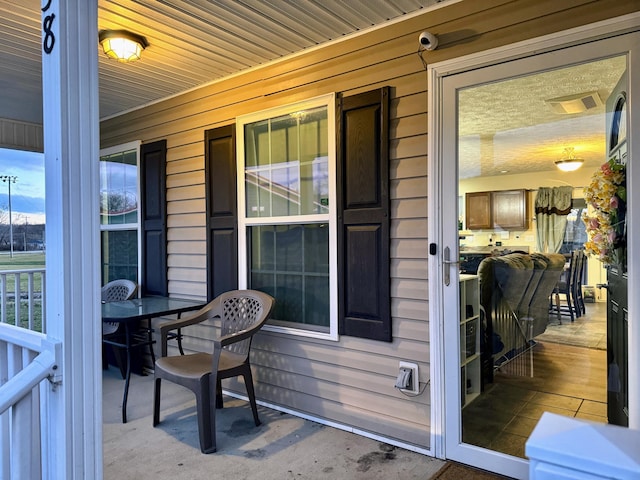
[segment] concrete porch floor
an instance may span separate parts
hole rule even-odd
[[[195,412],[195,397],[190,391],[169,382],[162,382],[161,423],[155,429],[152,424],[153,376],[132,375],[127,408],[128,422],[121,424],[121,407],[124,384],[115,367],[103,372],[103,423],[104,479],[212,479],[309,480],[322,478],[337,479],[427,480],[436,475],[446,462],[367,438],[264,407],[258,407],[262,425],[255,427],[248,402],[225,396],[225,409],[217,411],[217,453],[206,455],[200,453]]]

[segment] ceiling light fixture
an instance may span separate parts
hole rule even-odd
[[[564,158],[555,161],[555,165],[561,170],[567,172],[574,171],[581,167],[585,160],[580,158],[575,158],[573,153],[574,149],[573,147],[566,147],[564,150]]]
[[[124,63],[139,60],[142,52],[148,45],[147,40],[142,36],[123,30],[101,30],[99,33],[99,41],[103,48],[105,54],[109,57]]]

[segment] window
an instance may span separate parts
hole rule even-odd
[[[331,94],[291,105],[239,117],[237,121],[238,183],[238,205],[239,287],[261,290],[269,293],[278,299],[270,323],[270,328],[315,337],[337,339],[337,288],[335,158],[335,96]]]
[[[562,246],[559,253],[566,254],[570,254],[573,250],[582,249],[587,241],[586,227],[582,219],[583,213],[587,211],[587,206],[585,200],[581,198],[574,198],[572,201],[572,206],[571,211],[567,217],[567,221]]]
[[[139,238],[140,216],[139,193],[139,172],[138,168],[139,144],[136,142],[102,150],[100,156],[100,217],[101,239],[101,275],[103,284],[115,279],[123,278],[139,282],[140,275],[139,268]]]

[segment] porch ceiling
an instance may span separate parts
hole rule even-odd
[[[122,64],[106,58],[96,40],[96,51],[99,61],[99,105],[101,118],[113,116],[257,66],[419,13],[430,7],[456,0],[299,0],[98,0],[98,29],[126,29],[146,37],[150,45],[139,62]],[[507,165],[509,174],[554,170],[553,161],[561,155],[564,147],[573,145],[587,166],[597,166],[605,159],[603,105],[581,115],[557,115],[546,102],[550,98],[596,91],[604,101],[615,85],[621,69],[605,61],[532,77],[524,77],[469,90],[464,98],[464,114],[460,123],[460,169],[472,176],[500,175]],[[0,0],[0,118],[42,124],[42,104],[40,0]]]
[[[104,118],[126,111],[268,62],[353,34],[379,26],[404,16],[417,13],[444,0],[361,0],[347,1],[305,0],[299,1],[267,0],[98,0],[98,29],[124,29],[146,37],[149,44],[140,61],[128,64],[122,64],[109,59],[103,54],[96,38],[96,53],[99,59],[100,117]],[[40,0],[0,0],[0,118],[40,124],[42,120],[42,108]]]

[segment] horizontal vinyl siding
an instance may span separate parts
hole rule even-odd
[[[332,342],[267,332],[259,333],[252,353],[257,395],[261,400],[422,447],[429,447],[430,425],[429,357],[427,187],[427,76],[417,52],[418,34],[427,29],[439,35],[441,48],[423,54],[425,61],[433,63],[631,12],[633,2],[532,0],[468,0],[365,34],[230,78],[101,123],[102,147],[139,139],[145,142],[167,139],[168,237],[169,291],[171,295],[206,299],[206,236],[204,162],[204,131],[233,123],[237,116],[333,92],[351,95],[387,85],[391,87],[390,110],[391,276],[393,341],[388,343],[348,337]],[[400,359],[418,363],[421,395],[409,398],[393,387]],[[191,350],[208,350],[215,330],[208,325],[188,328],[185,344]],[[226,386],[244,394],[244,388],[232,379]]]

